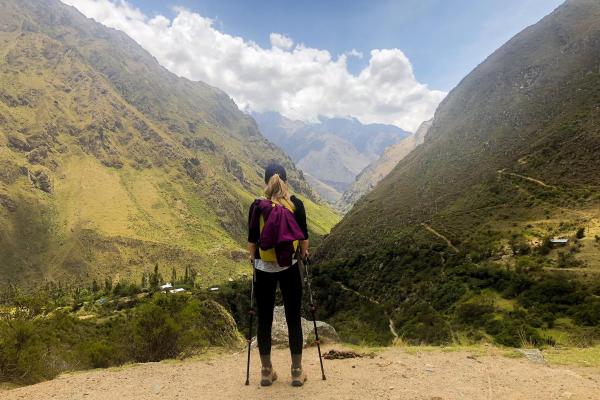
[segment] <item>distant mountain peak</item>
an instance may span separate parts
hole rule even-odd
[[[354,117],[338,117],[332,118],[320,116],[318,124],[291,120],[278,113],[269,112],[267,113],[252,113],[262,133],[269,139],[281,147],[306,174],[308,180],[316,191],[325,199],[331,203],[337,202],[343,193],[353,182],[362,169],[382,155],[385,149],[407,137],[409,133],[393,125],[375,124],[364,124]]]

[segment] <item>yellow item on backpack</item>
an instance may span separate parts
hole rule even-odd
[[[261,260],[268,262],[272,262],[277,263],[277,259],[274,247],[265,251],[259,247],[259,252]],[[281,202],[277,203],[285,207],[294,214],[295,208],[294,204],[289,201],[285,199],[281,199]],[[260,215],[260,232],[262,233],[263,228],[265,224],[263,215]],[[297,240],[293,242],[294,251],[296,251],[300,242]],[[271,206],[275,207],[275,203],[273,201]]]

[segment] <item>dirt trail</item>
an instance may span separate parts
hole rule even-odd
[[[506,172],[504,169],[496,171],[500,174],[507,175],[508,175],[524,179],[537,184],[544,187],[548,188],[557,189],[557,187],[552,185],[549,185],[542,181],[531,177],[526,176],[511,172]]]
[[[275,350],[272,361],[281,378],[270,388],[261,388],[258,384],[258,367],[257,352],[253,351],[252,378],[250,386],[244,386],[245,356],[243,352],[206,361],[197,360],[142,364],[114,370],[99,370],[63,375],[54,380],[1,393],[0,398],[8,400],[19,399],[123,399],[162,399],[308,399],[315,400],[336,399],[445,399],[493,400],[510,399],[597,399],[600,392],[600,369],[554,367],[532,363],[522,358],[508,358],[499,354],[500,350],[490,348],[487,355],[474,355],[466,351],[444,352],[440,350],[407,352],[399,348],[387,348],[373,357],[340,360],[324,360],[328,380],[321,381],[316,349],[312,348],[305,352],[305,365],[310,381],[302,388],[292,388],[289,383],[289,352],[285,349]]]
[[[355,290],[349,288],[342,283],[338,281],[333,281],[340,286],[340,288],[344,290],[352,293],[359,297],[363,298],[374,304],[376,304],[380,305],[381,303],[377,300],[368,296],[365,295]],[[399,336],[396,331],[394,327],[395,323],[392,318],[388,315],[389,321],[389,330],[391,334],[395,339],[399,339]]]
[[[446,242],[449,247],[453,249],[456,253],[460,253],[459,252],[458,248],[455,247],[448,238],[435,230],[432,227],[425,223],[420,224],[430,232],[436,236],[440,238]]]

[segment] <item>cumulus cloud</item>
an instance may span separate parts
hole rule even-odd
[[[271,33],[270,36],[270,41],[272,46],[275,47],[285,50],[290,50],[293,46],[294,43],[292,39],[284,35],[277,33]]]
[[[270,34],[271,48],[263,48],[251,41],[223,33],[216,28],[213,20],[182,8],[175,9],[176,16],[172,19],[161,15],[149,17],[124,0],[61,0],[74,6],[87,16],[111,27],[124,31],[148,51],[164,66],[175,74],[194,80],[200,80],[222,89],[234,99],[240,108],[259,112],[278,111],[289,118],[315,122],[320,115],[331,117],[353,116],[365,123],[388,123],[414,131],[422,121],[429,119],[446,93],[431,89],[416,80],[410,61],[400,49],[376,49],[371,51],[368,65],[357,74],[350,73],[346,65],[348,56],[362,58],[363,54],[354,49],[335,58],[326,50],[307,47],[280,33]]]
[[[364,56],[365,55],[361,52],[353,48],[353,49],[345,53],[348,56],[356,57],[360,59],[362,59]]]

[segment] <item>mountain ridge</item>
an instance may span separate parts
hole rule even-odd
[[[319,122],[313,123],[291,120],[274,111],[265,113],[252,113],[264,135],[284,149],[287,153],[306,174],[313,187],[321,188],[319,194],[331,203],[335,203],[352,183],[357,175],[369,164],[381,156],[386,148],[408,136],[408,133],[395,126],[382,124],[363,124],[355,118],[331,118],[321,117]]]
[[[53,0],[15,2],[7,0],[0,3],[0,75],[0,160],[3,172],[0,178],[0,269],[3,282],[35,284],[47,280],[69,282],[113,279],[137,280],[157,263],[165,276],[174,266],[181,271],[189,264],[199,271],[203,285],[243,273],[245,206],[262,192],[262,168],[275,159],[286,166],[291,186],[306,201],[311,229],[316,236],[326,233],[338,217],[327,208],[314,203],[318,199],[288,156],[261,135],[253,119],[240,111],[230,97],[209,85],[174,76],[124,33],[103,26],[83,16],[76,9]]]

